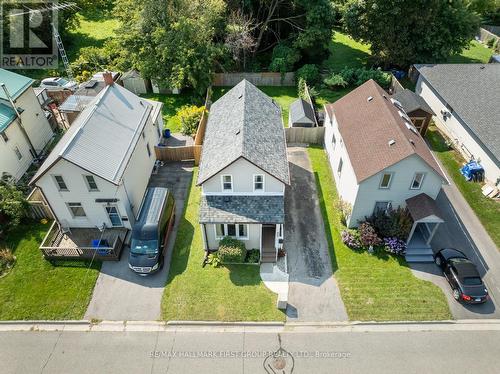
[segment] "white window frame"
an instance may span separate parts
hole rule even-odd
[[[69,191],[68,185],[67,184],[62,175],[53,175],[54,183],[55,183],[58,190],[58,191],[62,191],[66,192]],[[59,177],[61,178],[63,183],[66,187],[67,188],[61,188],[57,180],[57,177]]]
[[[373,213],[376,213],[376,210],[377,204],[382,203],[387,203],[386,205],[386,209],[385,207],[384,212],[388,212],[386,211],[391,207],[392,203],[391,201],[387,200],[383,200],[381,201],[376,201],[373,209]]]
[[[421,190],[422,187],[425,180],[426,173],[424,172],[415,172],[414,176],[410,185],[410,190]],[[414,183],[416,179],[417,175],[420,175],[418,174],[422,175],[422,177],[420,181],[419,187],[417,188],[413,187]]]
[[[249,225],[247,224],[240,224],[234,223],[226,224],[222,224],[218,223],[220,224],[214,224],[214,230],[215,238],[216,240],[220,240],[227,236],[229,236],[228,233],[228,225],[235,225],[236,235],[237,236],[230,236],[230,237],[241,240],[248,240],[249,238]],[[239,233],[239,226],[242,225],[246,226],[246,231],[247,235],[245,236],[240,236]],[[217,231],[217,226],[219,225],[223,225],[223,236],[218,236]]]
[[[381,189],[390,189],[391,186],[394,173],[390,172],[386,172],[384,173],[383,173],[380,180],[379,187]],[[387,185],[388,186],[383,186],[382,184],[386,175],[389,175],[389,181]]]
[[[222,192],[233,192],[233,179],[232,175],[228,174],[225,174],[221,175],[221,186]],[[225,189],[224,186],[225,183],[230,183],[228,182],[224,182],[224,178],[226,177],[230,177],[231,189]]]
[[[92,175],[85,175],[83,176],[89,192],[99,192],[99,188],[96,181],[94,176]],[[97,188],[92,188],[90,185],[88,178],[89,177],[91,177],[96,187]]]
[[[342,157],[339,159],[339,163],[337,169],[337,173],[340,178],[342,172],[343,166],[343,162],[344,164]]]
[[[84,208],[81,202],[67,202],[66,204],[70,213],[74,219],[79,219],[86,218],[87,216]],[[79,208],[81,208],[83,212],[83,215],[75,215],[72,209],[72,206],[76,206],[74,205],[79,204]]]
[[[335,149],[337,141],[336,137],[335,136],[335,132],[332,126],[332,143],[333,147],[331,148]]]
[[[263,174],[254,174],[253,177],[253,192],[264,192],[265,190],[265,175]],[[262,189],[256,189],[256,185],[257,183],[261,183],[262,185]],[[256,177],[262,177],[262,182],[258,182],[256,181]]]
[[[18,146],[14,146],[14,151],[18,160],[22,160],[23,156]]]

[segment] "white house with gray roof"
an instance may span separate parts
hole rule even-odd
[[[141,98],[117,84],[109,83],[81,113],[42,165],[30,183],[40,189],[62,228],[70,228],[122,227],[130,230],[135,221],[156,159],[153,147],[159,142],[163,125],[161,113],[162,104]]]
[[[202,195],[199,220],[201,224],[205,251],[218,250],[219,240],[226,236],[234,237],[244,242],[247,249],[260,249],[262,262],[272,262],[276,260],[277,250],[282,247],[284,218],[284,198],[285,188],[289,183],[289,172],[285,137],[279,105],[248,81],[243,80],[212,105],[207,125],[197,182],[202,188]]]
[[[40,156],[44,149],[54,136],[52,129],[38,100],[32,87],[35,80],[0,68],[0,71],[0,94],[0,176],[8,176],[18,181],[29,168],[35,159]]]
[[[422,96],[436,114],[434,118],[436,125],[455,143],[455,148],[459,150],[467,160],[472,159],[479,161],[485,170],[485,178],[494,184],[498,184],[500,180],[500,64],[440,64],[436,65],[414,65],[419,73],[415,91]]]

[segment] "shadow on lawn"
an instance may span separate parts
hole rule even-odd
[[[332,70],[337,72],[341,70],[345,67],[354,68],[365,66],[370,64],[371,55],[367,52],[350,46],[338,41],[332,40],[332,41],[329,47],[330,52],[330,56],[325,62],[325,66]]]
[[[229,271],[229,276],[232,283],[236,286],[245,286],[258,285],[261,283],[260,272],[260,267],[252,265],[227,265],[225,266]]]

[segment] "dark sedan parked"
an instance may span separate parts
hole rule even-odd
[[[477,304],[486,302],[489,298],[487,289],[482,281],[475,265],[468,259],[464,253],[458,250],[450,248],[444,248],[435,254],[434,258],[437,265],[441,268],[453,291],[453,295],[456,300],[471,304]]]

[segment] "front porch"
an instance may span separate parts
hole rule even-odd
[[[124,242],[129,230],[125,228],[105,228],[101,230],[97,228],[72,228],[62,230],[55,221],[51,226],[40,247],[45,259],[50,260],[89,260],[87,259],[119,261]]]
[[[440,224],[444,222],[442,215],[434,200],[427,195],[423,193],[406,200],[407,207],[413,220],[413,225],[407,241],[406,258],[406,262],[434,262],[433,251],[430,244]]]

